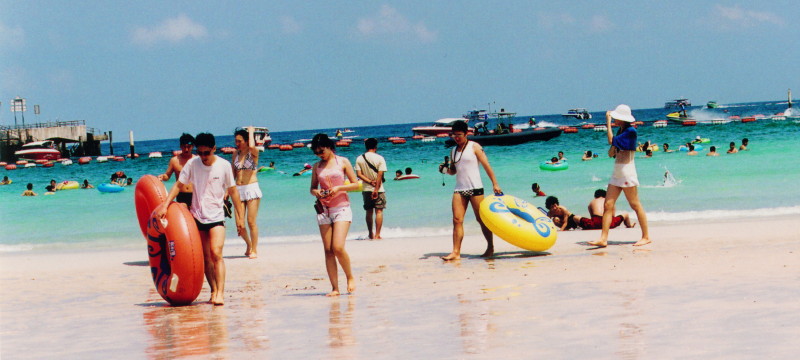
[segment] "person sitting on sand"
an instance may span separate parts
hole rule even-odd
[[[726,152],[729,154],[734,154],[738,152],[738,151],[736,148],[735,142],[730,142],[728,151]]]
[[[81,186],[82,189],[91,189],[95,187],[89,183],[88,179],[84,179],[83,184]]]
[[[742,141],[742,143],[739,148],[739,151],[745,151],[749,149],[747,147],[749,143],[749,139],[747,138],[743,138]]]
[[[582,161],[586,161],[594,159],[593,158],[593,154],[591,150],[587,150],[584,154],[582,158]]]
[[[605,211],[605,205],[606,190],[599,189],[594,192],[594,198],[588,205],[588,210],[590,217],[584,221],[581,221],[578,225],[585,230],[601,229],[602,225],[603,215]],[[637,224],[631,221],[629,214],[623,213],[620,215],[613,216],[612,212],[612,220],[610,228],[616,228],[623,222],[628,229],[633,227]]]
[[[545,202],[545,207],[548,211],[547,216],[551,218],[556,226],[562,231],[576,229],[579,225],[579,223],[583,218],[572,213],[567,209],[559,204],[558,198],[554,196],[549,196]]]
[[[710,146],[709,151],[706,155],[707,156],[719,156],[719,153],[716,152],[716,147],[714,146]]]
[[[305,173],[312,170],[312,166],[310,164],[306,163],[305,165],[304,163],[304,168],[298,172],[293,174],[293,176],[300,176]]]
[[[22,194],[22,196],[37,196],[37,195],[33,190],[33,185],[32,183],[28,183],[26,186],[27,191],[26,189]]]
[[[698,155],[698,153],[695,149],[694,145],[690,143],[689,145],[688,143],[688,150],[687,155],[689,156],[693,156]]]
[[[7,177],[9,176],[4,176],[2,181],[0,181],[0,185],[7,185],[12,183],[12,181]]]

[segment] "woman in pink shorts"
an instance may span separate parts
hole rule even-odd
[[[347,281],[347,292],[352,293],[355,289],[355,281],[351,271],[350,260],[349,256],[345,250],[345,240],[352,220],[352,216],[347,191],[358,190],[359,183],[349,159],[335,155],[335,144],[326,134],[317,134],[312,138],[311,149],[321,159],[313,166],[310,193],[317,198],[315,209],[317,213],[317,220],[324,248],[327,273],[333,289],[327,296],[336,296],[340,294],[338,282],[338,272],[337,261],[346,275]],[[349,184],[345,186],[345,179],[349,180]]]

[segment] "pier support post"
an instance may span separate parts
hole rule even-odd
[[[129,133],[130,143],[130,158],[133,160],[135,158],[134,153],[134,139],[133,132],[132,129]]]
[[[109,134],[108,139],[109,139],[110,155],[114,155],[113,142],[113,131],[109,131],[108,134]]]

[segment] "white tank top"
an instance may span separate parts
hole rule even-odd
[[[457,147],[451,152],[451,161],[455,162],[456,172],[456,183],[454,191],[460,191],[478,189],[483,188],[482,182],[479,170],[479,163],[473,147],[474,142],[469,141],[462,152],[457,152]]]

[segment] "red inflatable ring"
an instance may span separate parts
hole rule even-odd
[[[202,246],[199,233],[194,219],[184,204],[172,202],[168,207],[166,215],[166,225],[162,224],[160,219],[152,217],[148,223],[147,234],[147,241],[149,260],[152,277],[155,286],[161,297],[173,306],[179,306],[191,304],[198,296],[202,288],[204,277],[204,262]]]
[[[142,234],[147,239],[147,227],[151,217],[151,213],[161,204],[167,199],[167,193],[162,181],[152,175],[143,175],[137,182],[135,190],[135,203],[137,216]]]

